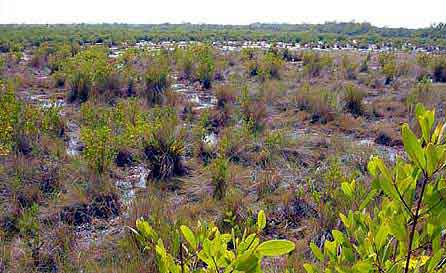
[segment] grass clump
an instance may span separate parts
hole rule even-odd
[[[183,175],[185,171],[182,160],[185,151],[184,140],[184,133],[178,126],[178,122],[174,112],[170,109],[154,109],[150,121],[150,128],[144,140],[144,154],[151,171],[150,176],[156,179],[163,180],[178,175]]]
[[[349,57],[350,56],[345,55],[342,59],[341,66],[345,79],[350,80],[356,80],[357,76],[356,74],[358,69],[358,64],[353,62]]]
[[[352,84],[349,84],[344,87],[344,94],[343,98],[345,105],[344,104],[344,109],[349,112],[355,116],[360,116],[363,112],[363,105],[362,101],[364,97],[364,94],[359,88]]]
[[[217,200],[221,200],[225,197],[228,185],[228,181],[230,177],[229,168],[229,162],[226,158],[222,157],[218,157],[212,161],[209,167],[209,170],[211,174],[211,179],[214,190],[213,191],[213,197]]]
[[[266,105],[262,100],[249,95],[248,87],[245,86],[242,90],[241,94],[238,99],[240,106],[240,110],[242,121],[244,122],[244,126],[254,134],[261,131],[264,126],[264,121],[266,117],[267,113]]]
[[[114,72],[114,68],[108,60],[107,49],[100,47],[93,47],[82,51],[74,56],[66,60],[63,65],[62,72],[67,80],[71,88],[68,100],[72,102],[78,101],[82,103],[88,100],[93,95],[99,96],[104,94],[107,91],[115,91],[119,88],[119,84],[116,78],[117,74]],[[106,96],[110,96],[110,94],[106,94]]]
[[[303,111],[309,112],[311,115],[311,122],[314,123],[319,122],[324,124],[334,119],[335,112],[337,111],[337,98],[336,93],[324,88],[312,87],[311,88],[309,84],[305,83],[298,91],[294,99],[294,103],[298,110]]]
[[[302,55],[302,59],[304,67],[304,73],[309,76],[312,77],[316,77],[320,76],[322,71],[325,69],[329,69],[331,66],[333,62],[332,58],[327,54],[320,54],[315,52],[311,50],[307,51],[304,51]]]
[[[149,105],[158,105],[163,103],[164,99],[164,93],[169,86],[169,65],[167,57],[163,54],[154,56],[144,76],[145,88],[145,96]]]
[[[260,60],[258,65],[258,69],[256,71],[260,77],[262,81],[264,81],[270,79],[280,79],[280,71],[282,68],[283,64],[283,60],[281,59],[275,54],[271,52],[267,52],[269,53],[264,54]],[[251,74],[252,76],[252,72],[251,70]]]
[[[195,76],[200,82],[205,89],[209,89],[211,87],[214,76],[215,68],[215,59],[213,49],[210,45],[200,45],[193,48],[194,55],[197,61],[195,69]]]
[[[446,57],[442,56],[436,56],[433,61],[432,64],[432,79],[436,82],[440,82],[445,83],[446,81]]]

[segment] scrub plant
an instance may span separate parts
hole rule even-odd
[[[260,60],[258,69],[258,73],[262,81],[269,79],[280,79],[280,71],[283,65],[283,60],[278,57],[273,53],[271,52],[267,52],[269,53],[264,54]]]
[[[169,80],[168,82],[169,74],[169,65],[167,56],[163,54],[159,54],[154,57],[148,69],[145,74],[145,95],[149,104],[150,105],[161,104],[164,99],[164,93],[169,86]]]
[[[85,148],[83,153],[91,168],[99,174],[103,173],[112,165],[113,159],[115,155],[114,142],[114,138],[109,127],[105,126],[101,126],[97,128],[82,128],[81,133],[81,139],[85,144]]]
[[[213,77],[214,79],[215,65],[215,59],[213,50],[211,46],[205,45],[200,45],[193,48],[194,55],[197,61],[195,71],[196,77],[200,82],[205,89],[210,89],[212,82]]]
[[[178,255],[173,255],[165,246],[163,241],[147,221],[141,219],[136,221],[136,229],[131,229],[144,250],[156,253],[156,261],[159,272],[164,273],[203,272],[233,272],[258,273],[263,272],[261,267],[262,259],[266,257],[283,256],[293,251],[296,248],[293,242],[286,240],[272,240],[261,242],[259,236],[266,225],[266,217],[263,209],[258,215],[256,232],[249,234],[246,228],[242,236],[237,236],[233,227],[230,233],[221,233],[218,228],[211,224],[207,224],[199,222],[194,231],[185,225],[180,226],[181,237],[174,239],[180,242],[173,242],[173,245],[179,245]]]
[[[321,272],[324,267],[326,272],[443,272],[445,261],[444,231],[446,226],[446,181],[444,175],[446,168],[446,124],[439,122],[435,126],[435,110],[427,110],[419,103],[416,108],[416,115],[422,135],[418,138],[406,123],[402,127],[402,137],[407,159],[398,158],[393,168],[389,168],[382,159],[373,156],[368,163],[368,169],[373,179],[371,191],[364,200],[346,215],[339,213],[345,229],[343,232],[339,230],[332,230],[334,241],[326,241],[321,251],[313,242],[310,246],[316,258],[320,261],[320,265],[305,264],[306,272]],[[354,196],[355,183],[343,183],[342,190],[349,198]]]

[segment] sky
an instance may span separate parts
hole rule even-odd
[[[377,26],[418,28],[429,26],[433,23],[446,22],[446,0],[329,0],[224,0],[218,1],[208,0],[83,0],[0,0],[0,23],[101,23],[105,22],[132,23],[182,23],[186,22],[195,23],[224,24],[248,24],[256,22],[271,23],[322,23],[327,21],[358,22],[369,22]]]

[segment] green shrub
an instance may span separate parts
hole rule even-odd
[[[265,136],[264,136],[262,148],[259,154],[260,160],[261,165],[266,166],[270,165],[277,160],[280,154],[281,150],[287,142],[286,138],[283,131],[279,130],[273,131],[267,131]]]
[[[145,82],[145,95],[149,104],[149,105],[153,105],[162,104],[164,99],[164,93],[169,86],[169,65],[167,57],[163,54],[155,56],[152,61],[144,76]]]
[[[47,43],[43,43],[34,51],[30,61],[31,66],[35,67],[36,68],[42,68],[46,65],[48,60],[48,56],[50,53],[50,49]]]
[[[81,128],[81,139],[85,146],[83,151],[83,155],[87,161],[91,169],[99,174],[103,173],[109,169],[112,163],[116,153],[115,148],[115,142],[110,128],[106,126],[102,126],[97,128]]]
[[[393,61],[389,61],[383,65],[382,71],[386,78],[385,80],[385,84],[387,85],[391,83],[394,79],[397,73],[397,67],[395,62]]]
[[[241,51],[240,56],[241,54],[241,58],[243,61],[254,60],[256,55],[256,51],[252,48],[243,48]]]
[[[327,54],[322,54],[322,55],[311,50],[307,51],[304,51],[302,55],[302,59],[304,67],[304,70],[305,74],[310,76],[311,77],[315,77],[319,76],[324,69],[326,69],[330,68],[333,62],[332,58]]]
[[[280,71],[283,65],[283,60],[278,57],[274,54],[270,52],[266,53],[266,55],[265,53],[259,61],[258,70],[257,72],[262,80],[273,79],[280,79]]]
[[[253,60],[249,59],[250,60],[245,61],[244,65],[247,72],[248,76],[253,77],[258,75],[259,73],[259,65],[257,60]]]
[[[194,56],[196,61],[195,76],[200,82],[204,88],[209,89],[212,83],[212,79],[214,78],[215,66],[215,61],[213,49],[210,45],[200,45],[193,48]]]
[[[366,58],[362,61],[359,68],[359,72],[363,73],[367,73],[369,70],[369,69],[368,65],[371,58],[371,56],[369,53]]]
[[[102,94],[111,87],[115,88],[114,84],[109,84],[114,81],[112,74],[114,71],[113,65],[108,61],[107,49],[99,47],[93,47],[84,50],[64,62],[62,66],[62,71],[71,87],[71,91],[69,97],[69,101],[72,102],[79,100],[80,102],[84,102],[88,100],[94,91],[98,95]]]
[[[295,106],[298,110],[305,111],[311,113],[311,122],[320,122],[324,124],[332,120],[333,120],[335,112],[337,111],[337,98],[335,92],[333,92],[324,88],[320,88],[316,87],[312,88],[308,83],[305,83],[297,92],[296,96],[293,98]]]
[[[64,126],[64,122],[60,116],[58,107],[51,107],[46,109],[42,109],[38,107],[24,103],[20,99],[16,98],[14,84],[10,83],[5,85],[0,82],[0,107],[3,111],[0,111],[0,155],[6,155],[12,152],[26,154],[31,153],[35,147],[38,151],[42,145],[39,145],[40,141],[44,136],[57,137],[61,137]]]
[[[81,71],[75,71],[71,76],[69,80],[70,82],[71,90],[68,99],[69,102],[73,102],[77,100],[82,103],[87,101],[91,93],[92,87],[92,83],[88,75],[87,75]]]
[[[180,77],[188,80],[192,79],[193,74],[194,70],[194,57],[193,52],[190,48],[182,49],[178,49],[180,48],[176,49],[176,63],[177,67],[180,72]]]
[[[264,121],[267,115],[267,111],[265,103],[261,100],[251,96],[248,93],[248,87],[245,86],[242,90],[241,94],[238,99],[240,105],[240,109],[243,121],[245,126],[254,134],[262,130],[264,126]]]
[[[63,45],[56,46],[56,47],[53,52],[50,53],[48,57],[48,65],[52,73],[56,72],[57,71],[62,70],[63,66],[63,63],[70,57],[72,57],[72,49],[70,45],[66,44],[61,44]]]
[[[446,190],[446,184],[442,174],[446,167],[446,158],[445,137],[446,127],[445,123],[439,123],[434,130],[435,118],[435,111],[428,111],[421,105],[417,105],[416,114],[421,130],[421,137],[417,138],[407,124],[402,125],[402,136],[407,159],[399,158],[391,169],[379,157],[372,157],[368,165],[368,169],[373,178],[372,187],[367,197],[357,206],[346,215],[339,215],[344,227],[344,231],[332,230],[334,241],[325,241],[322,251],[313,243],[309,244],[315,257],[319,260],[320,264],[305,264],[305,270],[310,273],[323,271],[328,272],[340,271],[355,272],[432,272],[441,271],[444,264],[444,248],[442,238],[442,234],[446,226],[444,219],[446,208],[443,195]],[[344,183],[341,188],[346,196],[353,198],[355,184]]]
[[[351,61],[351,59],[346,55],[344,55],[342,59],[341,65],[344,75],[345,79],[350,80],[355,80],[357,76],[356,77],[356,72],[358,68],[358,64]]]
[[[218,145],[218,154],[228,159],[233,162],[241,162],[249,160],[249,152],[251,148],[252,144],[252,133],[244,127],[226,127],[223,131],[219,140]]]
[[[179,251],[172,251],[166,248],[163,241],[155,230],[151,227],[147,221],[141,219],[136,221],[136,229],[132,229],[142,248],[147,250],[156,254],[158,271],[162,273],[177,272],[243,272],[248,273],[263,272],[261,268],[263,257],[283,256],[293,251],[296,248],[293,242],[286,240],[273,240],[261,242],[259,236],[261,232],[266,226],[266,219],[264,211],[260,211],[258,215],[256,233],[248,234],[246,228],[243,236],[237,237],[233,228],[231,234],[223,234],[213,225],[203,224],[199,221],[195,232],[188,227],[183,225],[178,229],[181,231],[182,238],[175,238],[172,244],[178,246]]]
[[[434,92],[432,84],[429,82],[421,82],[412,88],[409,94],[406,98],[406,106],[410,114],[414,114],[415,107],[418,103],[422,103],[423,105],[427,105],[431,106],[435,104],[436,104],[436,99],[437,99]]]
[[[0,113],[0,155],[6,155],[10,153],[14,146],[14,127],[18,122],[18,118],[20,107],[15,97],[13,89],[11,85],[7,86],[0,81],[0,106],[2,110]]]
[[[431,65],[433,58],[431,54],[423,53],[417,53],[416,58],[416,60],[417,64],[424,68],[428,68]]]
[[[378,55],[378,59],[380,66],[381,64],[382,69],[386,64],[391,63],[396,63],[396,55],[394,53],[390,52],[383,52]]]

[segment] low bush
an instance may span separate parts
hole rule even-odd
[[[162,54],[155,56],[152,61],[149,65],[149,67],[145,73],[144,77],[145,85],[145,96],[149,105],[158,105],[163,103],[164,99],[164,93],[169,86],[169,64],[166,56]]]
[[[397,67],[395,62],[388,62],[383,65],[382,71],[386,78],[385,79],[385,85],[391,84],[393,80],[394,80],[397,73]]]
[[[221,136],[219,140],[217,149],[219,155],[224,157],[233,162],[240,163],[249,162],[251,159],[251,153],[253,146],[253,140],[252,133],[244,127],[227,127],[221,132]]]
[[[234,227],[229,235],[220,233],[219,229],[212,224],[202,224],[200,221],[194,231],[184,225],[179,228],[182,238],[188,243],[184,245],[178,236],[173,244],[178,246],[179,251],[172,251],[165,247],[163,241],[147,221],[141,219],[136,221],[136,229],[132,229],[136,237],[142,248],[151,250],[156,253],[158,270],[163,273],[174,272],[192,272],[202,270],[206,272],[244,272],[249,273],[262,272],[262,258],[267,257],[282,256],[286,255],[294,250],[295,246],[293,242],[285,240],[273,240],[261,242],[259,237],[267,222],[264,211],[260,211],[258,215],[256,232],[248,235],[248,231],[245,227],[245,232],[240,238],[235,235]]]
[[[69,81],[71,89],[68,97],[68,101],[70,102],[74,102],[77,100],[82,103],[87,101],[90,95],[91,95],[92,87],[92,83],[88,75],[87,75],[81,71],[77,71],[70,75]]]
[[[283,61],[278,57],[274,54],[270,52],[268,52],[263,55],[260,59],[258,64],[258,68],[256,71],[260,77],[263,81],[269,79],[280,79],[280,69],[281,71],[283,65]]]
[[[244,124],[251,132],[256,133],[262,130],[264,126],[264,121],[267,115],[267,111],[265,103],[261,100],[257,98],[250,96],[247,87],[243,87],[241,94],[238,99],[240,106],[240,110],[242,118]]]
[[[64,123],[59,114],[60,109],[54,106],[46,109],[42,109],[38,107],[25,103],[16,97],[14,83],[2,84],[0,81],[0,107],[2,110],[0,113],[0,154],[6,155],[12,152],[24,154],[29,154],[34,150],[37,152],[45,148],[41,144],[41,140],[47,136],[54,139],[63,136]]]
[[[362,73],[367,73],[369,70],[369,64],[371,57],[371,56],[369,53],[366,58],[362,61],[359,67],[359,72]]]
[[[86,101],[94,94],[98,96],[103,94],[111,88],[118,89],[116,85],[120,84],[115,79],[117,74],[113,74],[114,68],[108,59],[107,51],[105,48],[97,47],[93,47],[84,50],[77,54],[73,57],[66,59],[62,66],[62,71],[71,88],[68,100],[72,102],[79,100],[81,103]]]
[[[185,49],[177,48],[175,54],[176,52],[176,65],[178,69],[180,72],[180,78],[183,79],[192,80],[193,75],[194,71],[194,56],[193,52],[190,47]]]
[[[436,56],[433,61],[432,64],[432,77],[435,82],[442,82],[442,83],[446,82],[446,57],[442,56]]]
[[[310,76],[311,77],[318,77],[324,69],[329,69],[331,66],[333,62],[332,58],[327,54],[320,54],[310,50],[311,51],[305,51],[302,55],[302,59],[304,67],[304,70],[305,74]]]
[[[355,80],[357,76],[356,74],[358,69],[358,64],[353,62],[346,54],[342,59],[341,66],[345,79],[350,80]]]
[[[431,54],[425,53],[417,53],[416,58],[416,60],[417,64],[423,68],[429,68],[430,64],[431,65],[433,58]]]
[[[194,57],[196,61],[195,74],[196,80],[197,78],[205,89],[210,89],[212,82],[213,77],[214,79],[215,65],[215,59],[213,49],[210,45],[201,45],[195,47],[192,49],[194,53]]]
[[[244,62],[244,66],[248,76],[253,77],[258,75],[259,73],[259,65],[257,60],[252,60],[250,59]]]
[[[321,250],[315,243],[310,243],[310,248],[319,262],[314,264],[306,264],[305,268],[308,273],[327,271],[331,271],[344,268],[356,272],[430,272],[441,270],[444,264],[443,259],[444,251],[442,239],[444,227],[444,221],[440,220],[446,209],[446,204],[441,199],[442,193],[446,187],[439,175],[446,167],[445,161],[444,132],[446,125],[440,122],[435,128],[435,110],[431,111],[424,109],[422,105],[417,105],[415,113],[421,129],[421,136],[417,137],[407,124],[403,124],[401,132],[407,158],[398,158],[393,167],[388,167],[383,160],[375,156],[371,158],[368,164],[368,170],[373,179],[372,186],[366,197],[356,204],[352,204],[352,209],[346,214],[342,213],[338,214],[342,222],[342,229],[332,229],[333,240],[324,242]],[[345,182],[341,187],[348,200],[357,198],[355,191],[357,184]]]
[[[217,108],[222,109],[229,105],[234,103],[236,100],[236,91],[233,87],[233,86],[227,84],[225,85],[220,85],[215,88],[215,94],[217,101]]]
[[[335,93],[329,90],[322,88],[313,88],[308,84],[304,84],[298,91],[296,95],[293,99],[294,103],[298,110],[310,112],[311,116],[311,122],[319,122],[324,124],[334,119],[335,112],[337,111],[337,98]]]
[[[115,141],[110,128],[106,126],[102,126],[97,128],[82,128],[81,132],[81,136],[82,142],[86,145],[83,151],[83,155],[89,164],[91,168],[99,174],[106,172],[110,167],[114,159],[116,154],[115,147]]]

